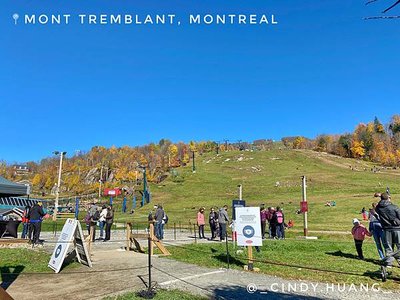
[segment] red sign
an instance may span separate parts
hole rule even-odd
[[[308,202],[306,201],[301,201],[300,204],[300,211],[303,213],[308,212]]]
[[[120,193],[122,193],[120,188],[115,188],[113,189],[107,188],[105,189],[104,190],[103,195],[106,196],[117,196],[122,194]]]

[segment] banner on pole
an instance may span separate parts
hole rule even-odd
[[[235,210],[236,220],[235,224],[237,233],[237,246],[262,246],[261,220],[260,219],[260,207],[237,207]]]

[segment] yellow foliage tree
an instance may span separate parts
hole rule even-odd
[[[350,149],[353,156],[353,157],[360,158],[364,157],[365,156],[365,152],[364,143],[361,141],[353,141],[352,146]]]
[[[40,174],[35,174],[35,175],[32,180],[32,185],[36,187],[40,187],[42,183],[42,175]]]
[[[168,147],[168,164],[169,166],[174,165],[176,164],[178,151],[178,147],[176,145],[172,144]]]
[[[296,137],[293,143],[293,148],[296,149],[303,149],[305,147],[305,143],[306,141],[304,137],[297,136],[299,137]]]

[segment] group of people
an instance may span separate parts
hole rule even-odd
[[[285,223],[285,218],[282,207],[275,207],[277,208],[271,207],[265,208],[263,204],[260,208],[261,227],[262,237],[264,239],[266,239],[266,229],[268,223],[268,234],[269,238],[274,239],[285,239],[285,228],[291,228],[294,226],[294,222],[291,220],[288,221],[288,223]]]
[[[226,205],[219,209],[212,207],[210,210],[208,217],[208,222],[210,227],[211,233],[211,240],[219,238],[221,242],[226,239],[227,233],[227,225],[230,221],[227,211],[229,206]],[[204,228],[206,223],[205,208],[201,207],[197,214],[197,222],[199,233],[199,239],[206,239],[204,232]]]
[[[42,202],[36,202],[32,207],[26,206],[23,212],[22,219],[23,226],[21,238],[24,239],[28,238],[30,243],[34,244],[40,244],[41,223],[45,215],[46,215],[43,209]]]
[[[285,239],[285,228],[290,228],[295,225],[291,219],[286,225],[283,210],[279,207],[276,208],[272,207],[265,208],[263,204],[260,208],[261,227],[262,239],[266,239],[266,229],[268,223],[268,234],[269,238],[281,239]],[[219,238],[221,242],[227,235],[227,224],[231,223],[227,212],[228,206],[226,205],[220,209],[212,207],[208,216],[208,220],[211,232],[211,240]],[[199,239],[206,239],[204,232],[204,230],[206,223],[205,208],[201,207],[197,214],[197,222],[199,233]]]
[[[395,248],[400,251],[400,208],[392,203],[390,195],[387,193],[376,193],[374,197],[380,197],[380,200],[377,204],[373,203],[368,215],[369,219],[369,231],[357,218],[353,219],[353,224],[352,233],[355,243],[356,250],[359,259],[364,259],[362,248],[362,244],[366,236],[373,236],[378,252],[380,258],[385,261],[386,265],[391,266],[396,259],[400,263],[400,253],[395,254]]]
[[[100,230],[100,235],[99,240],[103,240],[105,242],[110,240],[111,236],[111,230],[114,219],[114,210],[112,205],[105,205],[99,206],[92,202],[88,208],[87,213],[84,219],[89,235],[92,233],[92,241],[94,242],[96,239],[96,229],[98,225]]]

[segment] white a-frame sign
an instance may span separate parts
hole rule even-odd
[[[66,255],[71,244],[73,244],[75,249],[74,249],[79,262],[88,266],[92,268],[92,263],[86,246],[84,242],[84,239],[81,226],[77,220],[73,219],[67,219],[63,227],[61,234],[48,264],[48,267],[52,268],[57,274],[61,268]]]

